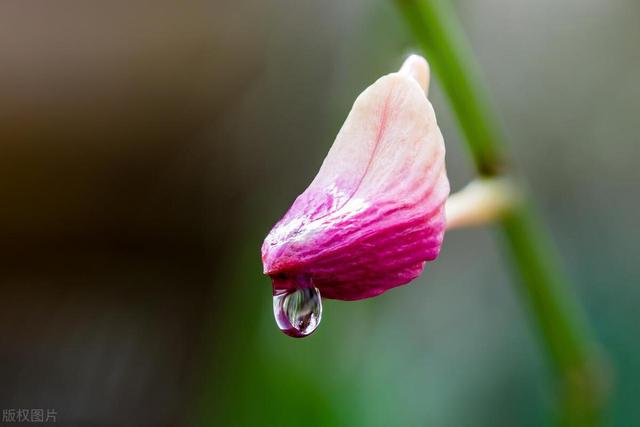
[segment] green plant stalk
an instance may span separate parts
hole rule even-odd
[[[601,372],[594,349],[593,341],[587,329],[580,307],[559,269],[545,230],[540,226],[530,202],[523,201],[506,216],[500,224],[509,256],[522,282],[521,292],[529,307],[557,381],[561,424],[579,426],[600,425],[604,397]],[[491,177],[504,173],[504,146],[498,123],[488,102],[486,93],[470,50],[465,41],[461,27],[447,0],[395,0],[420,46],[425,53],[452,106],[479,174]]]

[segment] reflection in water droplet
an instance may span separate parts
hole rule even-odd
[[[320,323],[322,314],[322,303],[319,290],[312,286],[305,288],[300,288],[293,290],[283,290],[275,291],[273,298],[273,304],[274,314],[278,327],[286,334],[293,337],[304,337],[309,335],[314,332]]]

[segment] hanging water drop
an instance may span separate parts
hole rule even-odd
[[[274,291],[273,302],[273,306],[275,319],[278,326],[284,333],[292,337],[305,337],[313,333],[320,323],[322,314],[322,304],[320,292],[317,288],[310,286],[311,287],[298,288],[291,290],[280,290]]]

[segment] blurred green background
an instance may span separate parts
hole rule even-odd
[[[415,283],[361,302],[325,301],[323,323],[311,338],[296,341],[279,332],[272,318],[270,281],[261,275],[260,246],[264,236],[314,176],[356,96],[381,75],[396,70],[415,45],[393,4],[384,0],[340,2],[134,0],[109,2],[3,2],[0,6],[0,290],[0,408],[56,408],[61,425],[414,426],[537,426],[550,422],[553,410],[552,377],[492,229],[465,230],[448,233],[439,259]],[[459,0],[454,2],[504,124],[514,162],[526,176],[612,369],[608,421],[615,426],[640,426],[640,311],[640,270],[638,266],[640,153],[637,125],[640,108],[640,3],[630,0],[506,1]],[[436,78],[430,95],[447,145],[447,165],[453,191],[473,178],[472,166]]]

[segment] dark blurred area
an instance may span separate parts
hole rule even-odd
[[[372,300],[350,303],[327,301],[320,331],[302,342],[280,334],[272,319],[269,281],[261,276],[259,247],[266,232],[312,179],[355,97],[379,76],[395,70],[414,46],[391,2],[186,1],[22,2],[9,0],[0,7],[0,408],[56,408],[58,424],[71,426],[294,425],[386,426],[393,425],[485,426],[546,424],[552,403],[548,368],[490,230],[467,230],[448,234],[440,259],[415,283]],[[614,390],[608,414],[612,426],[640,425],[637,397],[640,374],[638,232],[638,146],[640,5],[632,0],[543,2],[457,0],[456,4],[507,130],[514,159],[531,184],[591,322],[612,363]],[[460,188],[474,175],[436,78],[432,99],[447,146],[447,165],[454,190]]]
[[[2,98],[0,105],[0,241],[2,298],[0,304],[0,401],[2,408],[55,408],[63,425],[122,425],[136,419],[135,425],[183,425],[185,408],[193,395],[193,379],[212,288],[217,256],[231,237],[240,207],[235,201],[243,191],[235,179],[226,179],[233,169],[227,152],[235,143],[216,131],[225,112],[264,69],[258,4],[253,12],[238,14],[231,4],[161,2],[5,2],[0,8],[0,91]]]

